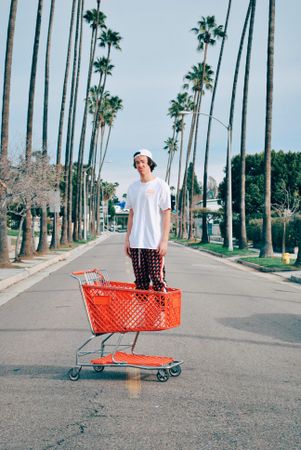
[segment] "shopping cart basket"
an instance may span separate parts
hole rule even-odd
[[[170,376],[176,377],[180,375],[182,361],[177,361],[170,357],[136,354],[134,351],[140,332],[166,330],[180,325],[181,309],[181,290],[173,288],[167,288],[165,293],[152,290],[137,290],[134,284],[115,281],[110,281],[105,270],[93,269],[74,273],[71,275],[79,281],[81,292],[92,334],[81,346],[76,353],[76,366],[70,369],[68,373],[70,380],[75,381],[79,379],[80,371],[83,366],[90,366],[97,372],[102,372],[105,367],[132,367],[149,370],[157,370],[157,379],[162,382],[167,381]],[[103,336],[98,350],[82,350],[97,336]],[[122,343],[124,335],[133,331],[135,335],[132,343]],[[130,348],[129,352],[123,351]]]

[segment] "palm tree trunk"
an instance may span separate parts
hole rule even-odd
[[[103,162],[103,144],[104,140],[105,126],[103,125],[101,126],[100,135],[101,137],[100,142],[99,159],[99,164],[97,181],[99,184],[101,177],[101,173]]]
[[[72,238],[69,231],[70,227],[70,219],[72,221],[72,217],[69,211],[69,197],[72,197],[72,168],[74,131],[76,112],[77,102],[78,82],[80,66],[80,55],[78,59],[78,53],[80,53],[81,43],[78,46],[79,38],[79,33],[81,33],[82,27],[82,2],[79,0],[77,7],[77,14],[75,36],[74,45],[73,66],[71,83],[70,94],[68,117],[67,133],[65,153],[65,160],[64,177],[65,181],[64,204],[63,223],[61,240],[61,244],[65,245],[72,242]]]
[[[96,165],[97,151],[97,147],[99,136],[99,132],[100,128],[98,127],[97,127],[94,146],[95,148],[93,152],[93,158],[91,166],[91,170],[90,193],[90,204],[89,208],[90,224],[90,231],[91,235],[95,237],[97,232],[97,229],[95,224],[96,218],[96,188],[95,184],[96,174]]]
[[[109,127],[108,134],[106,142],[105,149],[102,159],[100,168],[100,172],[101,172],[104,162],[107,152],[110,139],[112,127],[112,125]]]
[[[70,19],[69,32],[66,62],[63,86],[61,105],[60,111],[58,132],[57,149],[56,161],[57,177],[57,189],[59,189],[60,180],[61,174],[61,159],[62,147],[63,129],[65,109],[66,101],[68,80],[69,74],[73,31],[76,2],[76,0],[73,0],[72,3],[71,15]],[[55,213],[55,217],[51,244],[51,248],[56,248],[59,246],[58,241],[58,215],[59,214]],[[65,212],[65,204],[63,207],[62,229],[61,232],[61,243],[65,243],[67,241],[67,237],[65,234],[65,227],[66,219]]]
[[[245,172],[246,166],[246,140],[247,118],[248,96],[249,78],[251,58],[252,47],[254,26],[255,12],[256,6],[256,0],[253,0],[250,21],[249,32],[247,49],[245,70],[244,85],[242,108],[241,134],[240,165],[240,224],[239,247],[240,249],[244,249],[248,247],[246,227],[245,195],[245,184],[246,176]]]
[[[260,257],[269,257],[273,256],[271,220],[271,149],[272,127],[272,117],[273,95],[274,48],[275,22],[275,0],[269,0],[269,21],[268,44],[267,79],[266,94],[266,115],[265,136],[265,140],[264,163],[265,167],[264,202],[263,227],[263,244],[260,253]]]
[[[101,233],[100,226],[100,184],[98,181],[96,184],[96,221],[96,234]]]
[[[53,21],[55,5],[55,0],[52,0],[50,9],[48,30],[46,47],[45,66],[44,89],[43,121],[42,134],[42,152],[45,157],[47,155],[48,139],[48,110],[49,88],[49,68],[50,60],[51,38]],[[47,229],[47,207],[45,203],[41,208],[40,227],[40,234],[38,246],[37,250],[39,254],[47,253],[48,248]]]
[[[190,193],[191,197],[190,203],[189,222],[189,231],[188,238],[191,239],[192,237],[193,208],[192,207],[194,192],[194,179],[195,165],[196,157],[197,143],[199,123],[200,118],[201,106],[203,94],[203,89],[205,74],[208,47],[208,43],[205,44],[204,53],[203,64],[202,77],[200,85],[199,101],[197,107],[196,128],[195,133],[194,146],[192,166],[191,189]]]
[[[228,139],[227,146],[226,171],[227,184],[226,193],[226,198],[224,212],[225,234],[224,240],[223,247],[229,247],[229,241],[228,237],[229,235],[228,228],[228,224],[230,221],[228,218],[228,210],[231,214],[232,209],[232,205],[228,205],[229,189],[228,174],[231,169],[231,164],[228,168],[228,162],[229,158],[230,150],[229,146],[232,139],[233,120],[234,116],[235,102],[239,71],[240,67],[241,58],[244,44],[245,37],[250,15],[252,6],[252,0],[250,0],[244,23],[239,46],[239,49],[237,57],[234,76],[232,89],[230,110],[229,115],[229,130],[231,134],[230,139]]]
[[[166,168],[165,178],[165,182],[168,182],[168,177],[170,164],[171,156],[171,151],[169,148],[168,153],[168,158]]]
[[[241,146],[240,177],[240,238],[239,247],[242,249],[247,247],[246,219],[245,208],[245,176],[246,154],[246,132],[247,114],[248,92],[249,75],[250,67],[251,54],[253,35],[256,2],[257,1],[253,0],[252,5],[252,9],[250,21],[249,36],[248,41],[245,72],[244,89],[242,111],[241,138]]]
[[[88,166],[91,166],[93,164],[95,149],[96,149],[95,145],[96,137],[97,132],[99,128],[98,118],[99,110],[99,105],[100,99],[97,98],[96,103],[95,112],[94,110],[92,125],[93,123],[90,144],[90,148],[89,155]],[[100,74],[98,85],[98,91],[100,92],[101,90],[102,76],[102,71]]]
[[[168,159],[166,168],[165,179],[165,180],[168,184],[168,180],[170,177],[170,169],[172,156],[171,155],[172,151],[170,148],[168,151]],[[173,129],[172,142],[174,142],[175,134],[176,133],[175,126],[176,118],[173,125]]]
[[[32,140],[33,120],[34,106],[35,86],[37,67],[38,56],[40,35],[42,14],[43,0],[39,0],[38,5],[36,23],[34,42],[33,50],[31,71],[28,103],[27,122],[26,142],[25,153],[26,162],[29,163],[32,155]],[[29,258],[33,257],[33,248],[31,228],[32,228],[31,206],[29,201],[27,205],[26,217],[23,235],[21,251],[21,255]]]
[[[196,115],[196,123],[194,139],[194,146],[192,164],[191,184],[190,189],[190,205],[189,214],[188,235],[188,239],[192,238],[193,211],[194,184],[194,177],[196,157],[197,145],[197,141],[199,125],[201,105],[202,99],[202,89],[204,77],[204,69],[205,65],[203,63],[203,72],[201,84],[201,89],[199,93],[199,96],[197,104]],[[206,55],[206,50],[207,46],[205,48],[205,53]],[[204,60],[205,62],[205,57]]]
[[[77,240],[81,238],[82,225],[81,221],[82,221],[81,207],[82,199],[82,179],[83,159],[85,139],[88,108],[89,91],[91,82],[92,71],[94,58],[97,39],[97,32],[98,28],[92,30],[90,52],[89,64],[87,80],[86,93],[85,103],[83,116],[79,148],[78,155],[77,174],[76,193],[75,216],[74,230],[73,235],[74,240]],[[99,11],[99,2],[98,7],[97,11]]]
[[[87,164],[91,165],[91,161],[93,160],[93,153],[92,153],[95,148],[95,145],[96,131],[98,127],[97,120],[100,111],[103,95],[104,95],[107,76],[107,72],[105,72],[102,87],[101,85],[102,75],[100,78],[99,82],[100,92],[100,96],[97,103],[96,102],[95,120],[95,124],[92,131],[91,141],[90,148],[89,163]],[[111,45],[108,45],[107,59],[109,64],[109,61],[111,49]]]
[[[193,139],[196,120],[197,102],[197,92],[195,92],[193,102],[195,106],[193,111],[191,123],[188,143],[186,155],[186,159],[184,175],[183,183],[182,187],[181,204],[181,217],[180,234],[180,238],[186,237],[187,229],[185,210],[186,206],[186,198],[187,182],[188,168],[191,151]]]
[[[45,203],[41,208],[40,227],[39,241],[37,251],[39,254],[43,254],[47,252],[48,247],[47,232],[47,207]]]
[[[0,162],[0,178],[5,179],[1,172],[6,169],[8,152],[9,130],[9,117],[11,73],[15,26],[18,0],[11,0],[11,4],[8,24],[4,72],[2,116],[1,129],[1,139]],[[8,241],[7,238],[7,211],[5,202],[6,192],[5,190],[0,188],[0,263],[0,267],[10,266]]]
[[[180,184],[182,165],[182,158],[183,148],[184,128],[184,114],[182,114],[181,125],[181,129],[180,150],[179,158],[178,171],[177,183],[176,204],[176,211],[177,215],[176,230],[176,236],[180,235],[179,234],[179,215],[180,211],[179,204]]]
[[[297,257],[295,263],[296,266],[301,266],[301,241],[300,239],[298,246],[298,252]]]
[[[50,59],[51,41],[53,21],[55,5],[55,0],[51,0],[51,5],[50,10],[48,30],[47,39],[46,49],[45,66],[44,90],[44,96],[43,119],[43,124],[42,143],[43,155],[47,154],[48,138],[48,110],[49,88],[49,69]]]
[[[175,153],[177,149],[176,145],[178,138],[178,132],[176,132],[176,133],[173,140],[174,144],[171,153],[170,162],[169,166],[168,173],[167,183],[170,185],[171,172],[172,164],[174,159]]]
[[[282,239],[282,254],[285,253],[286,249],[286,219],[284,218],[283,226]]]
[[[207,208],[207,200],[208,178],[208,165],[210,145],[210,141],[212,120],[212,116],[214,111],[214,107],[215,99],[218,83],[221,64],[223,56],[225,41],[227,37],[226,34],[227,32],[232,0],[228,0],[228,7],[226,15],[224,30],[224,36],[222,40],[220,52],[217,67],[211,101],[208,124],[206,142],[204,161],[203,178],[203,208]],[[207,222],[207,214],[203,212],[202,217],[202,243],[207,243],[209,242]]]

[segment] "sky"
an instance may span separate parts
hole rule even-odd
[[[137,174],[132,166],[132,154],[140,148],[149,149],[158,165],[154,174],[164,179],[167,161],[167,152],[163,149],[165,140],[172,135],[172,121],[167,115],[169,103],[182,89],[184,76],[194,64],[202,61],[202,54],[196,50],[197,40],[191,30],[203,16],[214,15],[218,25],[224,25],[229,0],[151,0],[102,0],[101,9],[107,16],[106,25],[122,36],[121,51],[112,51],[113,76],[108,79],[107,88],[113,95],[117,95],[123,100],[124,108],[118,115],[113,128],[107,158],[102,175],[105,180],[119,183],[117,193],[120,198],[130,183],[137,179]],[[301,86],[300,82],[301,62],[298,30],[301,11],[301,2],[297,0],[277,0],[276,5],[274,89],[273,112],[272,146],[275,150],[300,151]],[[12,69],[9,149],[11,156],[24,151],[28,94],[36,11],[38,0],[19,0],[18,5]],[[267,43],[268,21],[268,0],[257,0],[249,90],[247,145],[247,153],[261,152],[264,148]],[[49,154],[53,161],[56,153],[57,133],[66,56],[71,0],[56,0],[50,67],[49,128]],[[241,31],[249,0],[233,0],[224,55],[216,97],[214,114],[224,125],[228,123],[232,84]],[[35,102],[33,140],[35,150],[41,148],[42,133],[43,83],[46,40],[50,0],[44,0]],[[209,174],[220,182],[224,175],[227,132],[219,123],[213,121],[209,161]],[[85,23],[84,29],[82,65],[75,140],[77,150],[83,112],[91,29]],[[0,0],[0,90],[2,94],[7,24],[10,4],[10,0]],[[240,118],[243,84],[244,51],[239,79],[233,130],[233,155],[240,152]],[[196,167],[196,176],[202,180],[207,117],[202,116],[200,122]],[[215,72],[220,48],[219,44],[208,51],[208,62]],[[211,95],[206,93],[202,105],[202,113],[209,113]],[[176,186],[178,158],[174,161],[170,185]],[[85,0],[85,10],[96,7],[96,0]],[[97,48],[97,56],[105,56],[105,50]],[[90,126],[89,122],[86,143],[87,150],[89,145]],[[188,137],[189,120],[187,116],[185,145]],[[96,84],[96,77],[91,81]]]

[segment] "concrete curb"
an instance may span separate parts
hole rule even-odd
[[[270,273],[276,272],[278,270],[271,269],[261,266],[257,265],[257,264],[242,260],[243,259],[238,259],[236,262],[243,265],[253,268],[261,272]]]
[[[290,280],[297,283],[301,284],[301,277],[296,277],[298,276],[291,275]]]
[[[63,261],[71,257],[75,257],[80,255],[97,245],[104,240],[108,238],[109,234],[105,234],[96,239],[85,244],[80,245],[73,249],[72,250],[63,252],[57,255],[50,256],[50,259],[47,260],[40,263],[37,263],[31,267],[27,267],[20,269],[20,273],[10,276],[0,281],[0,292],[13,285],[28,278],[30,276],[47,268],[48,267],[58,263],[58,262]]]

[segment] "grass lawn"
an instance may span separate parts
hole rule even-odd
[[[215,252],[227,257],[236,256],[253,255],[254,253],[248,249],[244,249],[242,250],[236,247],[233,248],[233,251],[229,251],[226,247],[225,249],[221,244],[210,243],[206,244],[198,243],[194,243],[192,244],[188,244],[192,247],[211,251]]]
[[[295,266],[294,264],[294,260],[291,259],[291,264],[283,264],[281,258],[281,257],[264,258],[254,257],[245,257],[247,258],[242,258],[244,262],[245,261],[256,264],[263,267],[270,269],[274,269],[277,271],[285,271],[300,270],[300,267]]]
[[[17,237],[18,235],[18,230],[13,229],[9,229],[8,227],[7,232],[8,236],[12,236]]]
[[[228,249],[223,247],[221,244],[213,243],[203,244],[199,242],[190,241],[183,239],[177,239],[174,241],[188,245],[190,247],[195,248],[200,250],[204,249],[205,251],[208,250],[222,255],[226,257],[252,255],[255,253],[247,249],[243,250],[241,250],[238,248],[234,247],[233,251],[229,251]]]

